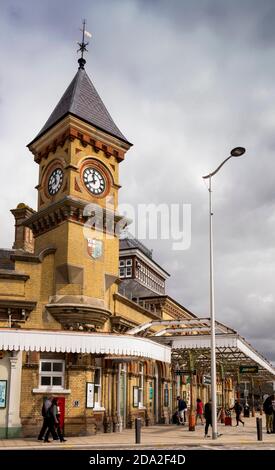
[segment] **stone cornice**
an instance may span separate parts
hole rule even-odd
[[[0,321],[10,321],[12,326],[16,326],[21,327],[17,325],[25,322],[29,316],[31,312],[36,308],[37,302],[33,301],[17,300],[4,299],[0,299],[0,306],[1,312]]]
[[[22,273],[11,270],[2,269],[1,271],[0,269],[0,279],[15,280],[24,281],[24,282],[28,280],[30,276],[24,273]]]
[[[56,252],[56,248],[52,246],[50,246],[41,251],[39,254],[34,254],[26,252],[16,252],[10,256],[10,259],[14,261],[18,261],[34,263],[41,263],[44,259],[47,256]]]
[[[43,135],[36,141],[32,142],[28,147],[34,156],[34,160],[38,163],[44,158],[46,159],[50,152],[55,152],[58,146],[63,147],[66,141],[74,141],[76,138],[83,147],[91,146],[95,152],[101,150],[105,153],[106,157],[114,156],[118,162],[123,160],[125,152],[130,148],[131,144],[124,142],[117,138],[96,128],[74,116],[70,114],[64,117],[51,129]]]
[[[113,224],[115,224],[124,218],[116,212],[93,204],[94,210],[84,215],[84,209],[90,204],[85,201],[72,196],[65,196],[65,197],[41,210],[34,214],[25,221],[24,224],[25,225],[32,229],[34,236],[37,236],[48,231],[63,222],[68,220],[83,224],[84,225],[88,218],[92,216],[93,222],[97,223],[97,219],[100,223],[102,217],[102,222],[103,230],[111,234],[113,229]]]
[[[112,327],[112,330],[121,333],[126,332],[127,330],[132,328],[138,325],[138,323],[131,320],[121,315],[114,315],[116,316],[111,316],[110,319]]]
[[[35,308],[37,303],[36,301],[16,300],[4,299],[0,299],[0,307],[3,308],[17,308],[24,309],[30,311],[31,311]]]
[[[112,313],[108,310],[103,308],[96,307],[93,305],[86,304],[62,303],[57,303],[53,304],[47,304],[46,307],[47,311],[51,313],[52,316],[66,328],[75,328],[81,326],[81,329],[91,328],[101,328],[110,317]]]

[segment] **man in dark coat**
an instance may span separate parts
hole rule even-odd
[[[236,426],[239,426],[239,423],[240,421],[243,425],[244,427],[244,421],[242,421],[241,416],[240,418],[242,410],[242,406],[238,400],[236,400],[233,408],[231,409],[234,409],[236,414]]]
[[[50,442],[48,438],[50,438],[49,437],[50,432],[54,440],[57,440],[58,438],[54,428],[54,421],[52,413],[52,398],[48,398],[46,397],[43,402],[42,408],[43,424],[38,437],[38,440],[44,440],[44,442]]]
[[[273,409],[272,402],[274,399],[274,395],[270,395],[272,396],[267,397],[263,405],[263,409],[266,416],[266,425],[267,433],[269,434],[273,432],[274,418],[274,413]]]
[[[48,428],[48,417],[49,413],[48,410],[50,409],[52,402],[50,398],[46,397],[45,397],[43,401],[42,409],[41,412],[43,419],[43,424],[38,437],[38,440],[42,440],[44,439],[44,435],[46,431]]]
[[[179,424],[185,425],[184,424],[186,421],[186,415],[187,405],[185,401],[179,396],[177,397],[178,403],[178,412]]]
[[[208,429],[210,424],[212,428],[212,408],[211,399],[206,403],[204,408],[205,426],[205,438],[211,436],[208,436]]]

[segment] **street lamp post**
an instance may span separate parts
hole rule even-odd
[[[212,222],[213,218],[212,205],[212,178],[230,158],[242,156],[245,152],[245,148],[241,147],[237,147],[232,149],[229,156],[218,166],[216,170],[202,178],[209,180],[208,192],[209,190],[209,232],[210,254],[210,309],[211,331],[211,391],[212,413],[212,439],[217,439],[218,435],[217,428],[217,421],[216,378],[216,349],[215,326],[215,314],[214,291],[214,283],[213,260],[213,226]]]

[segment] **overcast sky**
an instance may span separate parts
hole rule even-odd
[[[275,317],[274,313],[275,241],[275,0],[90,0],[68,1],[0,0],[1,10],[0,23],[1,39],[0,48],[1,170],[0,201],[0,247],[11,247],[13,240],[13,219],[9,211],[22,201],[35,208],[38,168],[26,146],[42,127],[77,70],[76,42],[80,38],[78,29],[84,16],[87,20],[87,29],[94,35],[90,42],[86,70],[120,130],[134,145],[121,165],[121,184],[120,201],[136,205],[140,203],[169,203],[192,204],[192,242],[189,251],[174,252],[170,241],[148,241],[147,245],[154,250],[154,256],[171,274],[167,290],[169,294],[199,316],[209,316],[208,192],[201,176],[214,169],[229,153],[231,148],[242,145],[247,148],[246,156],[229,162],[213,180],[216,318],[234,328],[270,360],[275,361]]]

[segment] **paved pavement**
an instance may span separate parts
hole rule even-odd
[[[8,450],[15,449],[22,450],[59,449],[78,450],[88,449],[93,450],[110,449],[114,450],[131,449],[171,449],[175,450],[190,449],[205,450],[209,449],[216,450],[225,450],[229,449],[236,450],[244,449],[263,450],[275,450],[275,434],[266,434],[265,427],[265,418],[263,415],[263,441],[257,441],[256,422],[256,418],[244,418],[245,424],[238,427],[234,426],[225,426],[221,424],[218,425],[218,431],[221,435],[214,441],[210,438],[204,439],[204,426],[197,424],[195,432],[190,432],[187,425],[183,426],[171,425],[160,425],[148,427],[143,427],[141,433],[141,444],[135,444],[135,430],[126,429],[119,433],[100,433],[92,436],[68,437],[66,442],[53,441],[49,443],[38,441],[34,438],[29,438],[0,440],[0,450]],[[233,424],[236,422],[233,417]],[[211,427],[208,432],[211,434]]]

